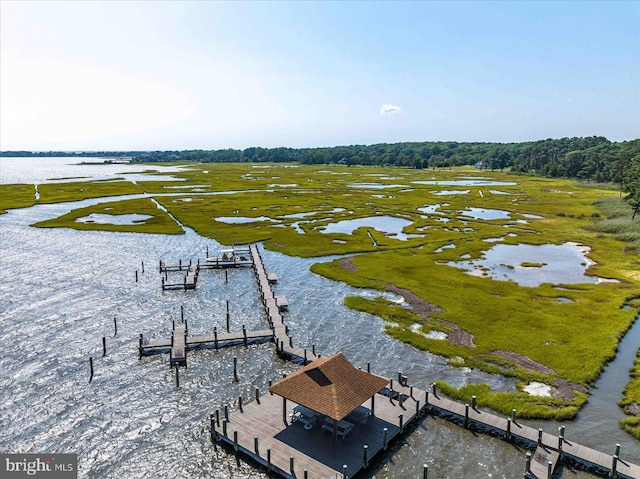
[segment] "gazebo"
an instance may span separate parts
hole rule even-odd
[[[355,368],[341,352],[331,356],[319,358],[283,379],[270,387],[269,391],[283,398],[283,418],[286,423],[286,403],[287,399],[292,401],[319,414],[324,415],[332,420],[333,428],[333,443],[335,444],[338,424],[347,416],[368,400],[371,399],[371,414],[374,414],[374,396],[389,383],[389,379]]]

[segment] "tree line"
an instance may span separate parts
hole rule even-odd
[[[515,143],[463,142],[407,142],[401,143],[308,148],[272,148],[252,147],[244,149],[157,151],[36,152],[22,151],[0,151],[0,156],[40,157],[63,156],[110,158],[128,157],[137,162],[163,162],[167,161],[222,162],[296,162],[302,164],[332,164],[386,166],[395,166],[415,168],[444,168],[467,165],[494,170],[503,170],[507,168],[517,173],[551,177],[574,178],[586,181],[618,183],[628,193],[636,212],[640,203],[640,139],[622,142],[612,142],[601,136],[553,139]]]

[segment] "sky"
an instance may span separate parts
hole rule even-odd
[[[309,147],[420,141],[462,141],[515,142],[578,136],[604,136],[613,141],[624,141],[640,137],[640,2],[636,1],[405,1],[279,1],[142,1],[73,2],[0,0],[0,150],[99,150],[168,150],[264,147]]]

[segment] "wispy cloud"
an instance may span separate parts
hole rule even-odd
[[[380,110],[380,115],[385,116],[393,116],[397,115],[402,111],[401,107],[390,104],[383,104]]]

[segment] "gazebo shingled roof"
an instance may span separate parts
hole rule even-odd
[[[373,396],[388,384],[389,379],[360,370],[352,365],[341,352],[332,356],[319,358],[283,379],[270,387],[269,391],[338,421],[342,419],[367,400]]]

